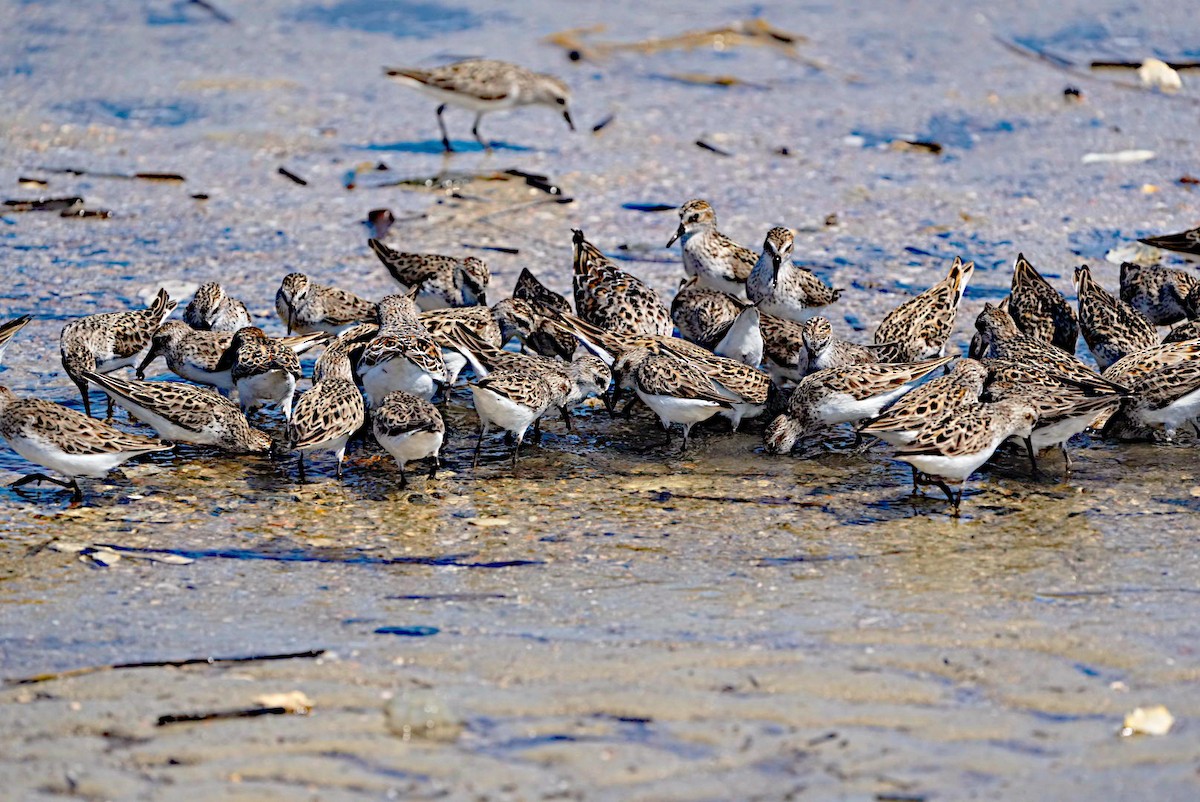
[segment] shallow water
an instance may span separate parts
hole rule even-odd
[[[1195,799],[1199,480],[1195,447],[1079,442],[1071,480],[1030,481],[1021,455],[1006,456],[969,486],[962,520],[950,519],[940,496],[910,497],[908,471],[881,446],[855,455],[844,431],[783,459],[763,455],[758,424],[737,435],[703,430],[682,459],[649,419],[615,420],[593,407],[568,435],[555,420],[513,471],[497,438],[473,472],[474,419],[461,389],[450,408],[445,471],[400,491],[394,465],[371,448],[353,451],[344,483],[319,456],[300,486],[293,463],[221,459],[190,449],[145,460],[87,488],[87,506],[72,509],[58,492],[0,493],[0,667],[7,678],[114,663],[329,649],[319,660],[118,670],[0,689],[0,774],[16,799],[71,794],[100,798],[403,798],[904,799],[1132,797]],[[753,11],[810,39],[796,62],[769,48],[677,51],[572,63],[540,36],[605,20],[611,41],[719,26],[749,14],[747,7],[537,4],[497,11],[483,3],[215,4],[236,20],[226,25],[195,4],[9,4],[0,52],[0,184],[9,198],[81,196],[109,220],[67,220],[49,212],[0,215],[3,315],[35,315],[7,352],[2,380],[17,391],[80,405],[56,358],[56,334],[67,318],[131,305],[162,282],[222,281],[274,332],[273,291],[291,269],[379,298],[392,282],[365,245],[366,211],[386,205],[400,218],[388,239],[411,250],[518,249],[486,252],[499,298],[525,265],[566,293],[574,226],[668,295],[680,274],[677,254],[662,249],[677,219],[623,207],[710,198],[726,232],[750,246],[776,223],[798,228],[796,257],[847,292],[829,315],[839,334],[864,339],[887,308],[936,280],[956,254],[978,263],[954,342],[963,348],[982,302],[1002,298],[1018,250],[1066,292],[1072,268],[1085,259],[1109,288],[1118,274],[1104,252],[1137,237],[1194,226],[1195,188],[1176,181],[1194,167],[1196,89],[1173,99],[1117,86],[1118,75],[1076,75],[1012,54],[995,37],[1046,48],[1065,59],[1197,58],[1186,5],[1082,3],[1043,12],[992,3],[987,16],[952,4],[874,7],[763,5]],[[444,170],[432,105],[381,78],[383,64],[431,64],[474,53],[509,58],[563,75],[575,90],[576,135],[545,109],[487,117],[483,134],[506,145],[489,155],[470,148],[470,114],[448,112],[458,172],[544,172],[573,202],[561,203],[521,182],[471,181],[453,192],[380,185]],[[155,727],[159,715],[252,706],[256,694],[298,689],[314,700],[314,713]],[[1124,712],[1159,702],[1176,714],[1176,728],[1164,738],[1117,738]],[[662,78],[687,71],[734,75],[755,85],[716,89]],[[111,543],[123,558],[106,568],[52,546]],[[1082,165],[1084,152],[1154,149],[1150,162]],[[941,154],[888,150],[895,137],[941,141]],[[100,177],[96,174],[179,171],[184,183]],[[0,454],[0,481],[26,469],[7,449]],[[1066,85],[1084,90],[1084,104],[1063,102]],[[50,181],[44,190],[17,186],[23,175]],[[281,165],[309,181],[300,187],[276,173]],[[726,158],[692,144],[699,138],[733,154]]]

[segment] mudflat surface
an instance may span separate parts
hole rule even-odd
[[[475,417],[461,388],[449,407],[445,471],[400,491],[394,465],[370,447],[351,452],[345,482],[319,457],[302,486],[292,463],[222,458],[190,448],[128,465],[70,508],[63,494],[0,492],[0,674],[10,679],[107,664],[327,650],[319,659],[110,670],[0,688],[0,777],[11,798],[900,799],[1197,798],[1200,479],[1196,446],[1078,442],[1072,478],[1032,482],[1020,455],[1002,459],[970,485],[962,520],[948,518],[942,498],[909,497],[908,470],[880,447],[855,455],[844,432],[780,459],[761,453],[761,423],[700,433],[685,459],[665,449],[655,421],[586,412],[570,435],[555,420],[512,472],[502,442],[488,442],[479,471],[470,468]],[[736,5],[402,3],[227,3],[228,24],[193,3],[12,3],[0,10],[0,195],[9,198],[80,196],[111,219],[64,219],[53,213],[0,214],[0,315],[35,315],[6,354],[2,381],[16,391],[80,405],[57,359],[57,332],[68,318],[132,305],[162,284],[183,298],[194,284],[220,279],[274,334],[273,291],[292,269],[379,298],[395,286],[366,246],[365,212],[387,206],[401,219],[387,239],[399,248],[482,255],[501,298],[525,265],[562,293],[570,288],[570,228],[576,227],[669,297],[682,274],[677,253],[663,249],[677,218],[623,207],[709,198],[728,234],[753,247],[773,224],[797,228],[796,258],[847,291],[827,313],[840,335],[866,341],[885,310],[939,278],[955,254],[978,263],[953,343],[963,348],[982,302],[1003,297],[1019,250],[1068,295],[1072,267],[1087,261],[1107,288],[1117,284],[1108,249],[1196,224],[1195,155],[1196,73],[1174,98],[1132,88],[1134,74],[1077,72],[1014,52],[1004,41],[1073,61],[1199,58],[1188,4],[1075,3],[1041,11],[1005,2],[980,12],[949,3],[755,6],[773,26],[808,37],[791,58],[778,47],[702,48],[571,62],[542,36],[571,27],[608,23],[591,41],[622,41],[720,27],[752,13]],[[432,65],[467,54],[506,58],[561,75],[574,89],[575,135],[545,108],[485,118],[492,154],[472,145],[469,113],[447,113],[460,155],[441,158],[432,103],[382,78],[384,64]],[[253,707],[259,694],[297,690],[313,700],[313,713],[155,726],[159,716]],[[490,174],[512,168],[547,174],[570,204],[516,181],[472,180],[447,189],[380,185],[450,173]],[[1166,737],[1117,738],[1126,711],[1164,703],[1178,720]],[[1153,150],[1148,162],[1083,164],[1084,154]],[[113,543],[123,558],[104,567],[69,549]],[[678,80],[689,72],[736,76],[743,84],[722,89]],[[941,153],[895,150],[894,139],[937,140]],[[139,172],[179,172],[183,183],[104,177]],[[0,481],[29,467],[3,450]]]

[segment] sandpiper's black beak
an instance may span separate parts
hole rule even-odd
[[[669,248],[686,232],[682,221],[668,242],[665,247]]]
[[[773,269],[773,280],[777,279],[778,273],[782,263],[782,259],[781,255],[773,251],[771,254]]]
[[[288,310],[287,327],[287,335],[291,336],[293,331],[294,309],[292,304],[289,300],[286,305]]]
[[[576,130],[571,116],[569,110],[564,110],[563,115],[564,119],[572,132]]]
[[[138,380],[145,380],[145,369],[157,358],[159,349],[156,344],[152,344],[146,356],[143,360],[135,369],[135,375]]]

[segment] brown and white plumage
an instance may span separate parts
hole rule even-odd
[[[444,442],[445,425],[441,414],[433,404],[403,391],[393,391],[384,397],[383,401],[372,411],[372,430],[377,441],[396,460],[401,476],[401,487],[407,487],[406,464],[421,459],[432,458],[429,475],[432,479],[440,465],[440,450]]]
[[[178,303],[170,299],[165,290],[160,289],[151,304],[144,309],[92,315],[71,321],[61,330],[60,345],[62,363],[68,375],[79,388],[86,414],[91,415],[87,381],[82,377],[85,372],[109,373],[120,368],[137,365],[149,349],[154,333]]]
[[[487,305],[486,292],[490,282],[490,272],[486,264],[472,255],[461,259],[447,255],[420,253],[408,253],[395,250],[377,239],[371,239],[367,242],[389,273],[405,293],[414,288],[417,292],[416,301],[421,310],[426,311],[439,308]]]
[[[808,372],[808,364],[809,356],[803,340],[803,330],[800,324],[763,314],[760,324],[764,345],[764,354],[763,365],[775,384],[782,388],[799,382]]]
[[[156,439],[123,432],[59,404],[39,399],[18,399],[9,388],[0,386],[0,434],[14,451],[27,460],[69,478],[65,481],[42,474],[29,474],[11,485],[16,488],[31,482],[46,480],[73,489],[76,501],[83,496],[76,477],[102,478],[112,469],[131,458],[151,452],[167,450],[173,447]]]
[[[199,330],[234,332],[241,328],[251,325],[250,313],[242,302],[227,295],[219,283],[211,282],[200,286],[184,311],[184,321],[190,326]]]
[[[276,405],[288,421],[291,417],[293,396],[296,384],[302,377],[301,366],[296,352],[284,345],[267,337],[263,331],[255,327],[246,327],[235,333],[228,350],[218,365],[218,370],[228,367],[234,386],[237,390],[241,409],[248,414],[263,406]]]
[[[321,331],[333,334],[339,334],[355,324],[375,322],[377,318],[376,305],[345,290],[316,283],[303,273],[290,273],[283,279],[275,298],[276,312],[286,327],[289,334],[294,331],[304,333]]]
[[[447,383],[453,385],[467,361],[453,347],[452,337],[455,332],[466,330],[493,346],[500,347],[503,342],[502,326],[499,319],[503,315],[486,306],[436,309],[420,313],[419,320],[433,339],[442,349],[442,355],[446,368]]]
[[[1190,424],[1200,436],[1200,376],[1200,360],[1191,359],[1170,364],[1140,375],[1129,383],[1129,395],[1122,400],[1119,415],[1137,426],[1162,429],[1168,441],[1173,440],[1178,429]],[[1105,428],[1106,435],[1112,431],[1120,417],[1114,415]]]
[[[568,313],[572,310],[566,298],[548,288],[527,268],[523,268],[514,287],[511,298],[507,303],[502,301],[493,308],[503,327],[508,320],[513,333],[518,335],[526,346],[545,356],[558,356],[568,360],[572,358],[576,347],[575,339],[551,326],[539,309],[546,308]],[[522,308],[515,302],[525,302],[529,311]],[[509,311],[510,307],[518,311]]]
[[[1031,337],[1051,343],[1070,354],[1075,353],[1079,330],[1078,322],[1074,311],[1066,300],[1031,264],[1022,254],[1018,254],[1014,266],[1009,305],[1009,311],[1020,330]]]
[[[1024,362],[1004,360],[988,360],[986,364],[989,375],[982,399],[989,402],[1011,399],[1023,400],[1037,412],[1038,418],[1026,445],[1036,472],[1036,455],[1048,448],[1057,446],[1064,458],[1064,476],[1069,473],[1072,464],[1068,449],[1069,439],[1094,425],[1096,421],[1116,407],[1122,396],[1110,383],[1102,381],[1081,382],[1063,377]]]
[[[582,231],[573,230],[573,286],[577,313],[580,318],[602,329],[618,334],[670,335],[674,327],[669,312],[655,291],[635,277],[619,269],[593,245],[586,240]]]
[[[961,407],[979,404],[988,373],[987,368],[976,359],[958,359],[947,373],[918,386],[895,401],[880,414],[859,428],[859,433],[872,435],[892,445],[903,445],[912,441],[920,430],[930,422],[946,415]]]
[[[687,449],[692,426],[723,411],[733,412],[733,404],[728,393],[719,392],[708,375],[694,362],[668,352],[653,353],[647,351],[624,354],[621,367],[628,375],[639,398],[656,413],[669,436],[672,423],[681,423],[683,430],[683,443],[680,454]]]
[[[1084,339],[1102,371],[1123,357],[1159,345],[1157,331],[1149,321],[1131,306],[1107,292],[1091,275],[1090,268],[1086,265],[1075,268],[1075,281],[1078,297],[1079,322]]]
[[[829,321],[820,315],[806,320],[802,327],[802,334],[808,354],[808,372],[853,365],[892,361],[889,357],[897,348],[891,344],[861,345],[842,340],[834,335]]]
[[[1103,372],[1103,377],[1107,380],[1123,386],[1130,387],[1144,376],[1166,367],[1189,362],[1200,362],[1200,339],[1174,343],[1164,343],[1156,347],[1133,353],[1115,362]]]
[[[417,90],[439,102],[437,114],[445,152],[453,151],[442,115],[448,105],[467,109],[476,113],[472,133],[485,151],[491,148],[479,133],[479,123],[485,113],[531,105],[544,105],[560,113],[572,131],[574,127],[569,111],[570,92],[566,84],[555,76],[534,72],[518,65],[503,61],[487,59],[469,59],[434,68],[385,68],[385,75],[401,84]]]
[[[800,438],[820,427],[844,423],[854,423],[878,416],[882,409],[907,391],[907,385],[920,379],[949,362],[950,358],[943,358],[911,363],[857,365],[811,373],[799,382],[789,399],[786,411],[774,419],[765,431],[764,440],[768,453],[781,454],[789,452]]]
[[[794,264],[791,257],[795,237],[788,228],[776,227],[767,232],[761,252],[746,282],[746,289],[749,300],[757,305],[761,312],[797,322],[803,322],[805,310],[834,303],[840,295],[840,291],[830,287],[811,271]]]
[[[568,379],[553,373],[543,374],[522,370],[497,370],[469,385],[480,422],[479,437],[475,448],[473,465],[477,467],[483,438],[494,425],[512,433],[515,439],[511,464],[516,465],[520,446],[529,427],[549,409],[563,405],[573,386]]]
[[[17,332],[24,328],[33,318],[29,315],[24,315],[19,317],[12,319],[0,325],[0,358],[1,360],[9,344]]]
[[[876,330],[874,340],[877,344],[894,343],[901,347],[907,360],[920,359],[943,355],[954,326],[958,307],[974,269],[974,262],[964,263],[956,256],[947,276],[928,290],[905,302],[887,314]]]
[[[725,292],[701,284],[696,275],[682,281],[680,287],[672,301],[670,309],[672,319],[682,338],[711,350],[721,341],[742,311],[748,306],[747,302]]]
[[[317,450],[333,451],[337,458],[336,477],[341,478],[346,444],[350,436],[364,424],[365,408],[362,394],[354,383],[348,355],[343,354],[340,358],[327,365],[321,380],[300,396],[290,417],[287,428],[286,443],[288,450],[300,452],[299,461],[300,479],[304,478],[304,453]]]
[[[1173,325],[1192,316],[1187,313],[1186,300],[1190,294],[1200,292],[1200,281],[1192,274],[1181,270],[1155,266],[1143,266],[1125,261],[1120,268],[1120,298],[1156,326]]]
[[[1027,438],[1037,420],[1037,412],[1022,400],[1010,399],[1002,401],[960,407],[936,420],[931,420],[909,443],[897,449],[896,458],[906,462],[923,475],[934,478],[953,506],[953,515],[959,516],[964,486],[970,475],[988,460],[1002,442],[1013,436]],[[958,484],[957,494],[946,484],[946,480]]]
[[[977,358],[988,359],[1000,359],[1027,364],[1078,382],[1087,383],[1102,381],[1100,375],[1074,356],[1046,342],[1021,333],[1006,308],[1006,303],[1002,302],[998,307],[987,302],[974,323],[978,333],[979,353]]]
[[[442,349],[421,323],[415,301],[416,289],[406,294],[386,296],[379,304],[380,322],[378,332],[367,344],[356,368],[372,406],[381,401],[388,393],[400,389],[429,401],[447,381],[446,364],[442,354]]]
[[[182,321],[168,321],[159,327],[152,337],[150,348],[135,370],[139,379],[144,378],[146,369],[158,357],[163,357],[169,370],[179,376],[193,382],[216,387],[227,392],[235,389],[231,374],[232,358],[227,356],[235,335],[229,332],[203,331],[194,329]],[[319,332],[279,338],[276,341],[293,351],[299,356],[329,340],[329,335]]]
[[[86,378],[97,385],[134,417],[155,429],[159,437],[169,441],[212,446],[231,453],[263,453],[269,451],[272,442],[266,434],[252,427],[235,403],[209,389],[178,382],[154,382],[131,380],[109,375],[87,373]]]
[[[684,271],[687,275],[696,279],[699,286],[728,294],[746,300],[746,281],[758,257],[754,251],[739,244],[719,231],[715,212],[707,201],[693,198],[678,209],[680,224],[665,247],[669,248],[680,239]]]

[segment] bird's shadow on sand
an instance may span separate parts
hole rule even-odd
[[[377,142],[348,146],[352,149],[375,152],[394,152],[438,155],[444,152],[440,138],[418,141],[402,141],[387,143]],[[484,151],[483,146],[474,140],[452,140],[451,144],[455,153],[479,153]],[[494,140],[488,142],[492,151],[532,152],[534,148],[507,142]]]

